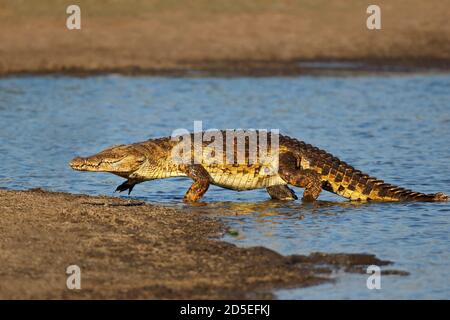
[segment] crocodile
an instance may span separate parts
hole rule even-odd
[[[146,181],[174,177],[189,177],[194,181],[184,196],[185,202],[195,202],[201,199],[211,184],[225,188],[239,191],[265,188],[272,199],[281,200],[297,200],[296,193],[287,185],[304,188],[302,201],[308,202],[315,201],[323,189],[353,201],[379,201],[384,202],[417,201],[430,202],[449,201],[450,197],[443,193],[428,194],[417,192],[390,184],[364,173],[325,151],[299,140],[280,134],[278,140],[278,149],[277,158],[268,162],[256,161],[251,162],[247,144],[244,162],[213,162],[205,160],[205,150],[212,149],[209,143],[201,141],[202,151],[200,155],[201,161],[184,162],[174,161],[173,154],[174,148],[179,145],[179,140],[172,137],[159,138],[131,144],[112,146],[94,155],[86,157],[76,157],[70,161],[70,168],[80,171],[108,172],[127,179],[115,189],[120,192],[128,190],[129,195],[135,185]],[[236,144],[230,151],[236,153]],[[194,157],[195,150],[191,149],[191,157]],[[227,149],[224,142],[223,150]],[[194,138],[193,132],[190,137]],[[268,146],[272,145],[270,140]]]

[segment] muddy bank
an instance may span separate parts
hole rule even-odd
[[[338,268],[346,272],[365,272],[365,265],[375,264],[383,266],[391,263],[371,255],[315,253],[308,256],[284,256],[262,247],[240,248],[216,239],[225,232],[225,227],[220,221],[196,214],[125,199],[48,192],[40,190],[20,191],[0,190],[0,299],[54,299],[93,298],[97,299],[114,298],[148,299],[221,298],[273,298],[272,289],[309,286],[334,280],[329,275]],[[74,264],[81,268],[81,290],[69,290],[66,286],[66,267]],[[408,273],[392,270],[385,270],[387,274],[403,275]]]
[[[66,2],[57,0],[27,1],[4,0],[0,9],[0,74],[25,74],[60,73],[76,75],[110,73],[164,75],[190,75],[199,73],[203,75],[289,75],[331,72],[385,71],[412,70],[427,68],[450,69],[450,26],[448,19],[449,3],[440,0],[420,1],[378,0],[382,15],[382,30],[371,31],[366,28],[367,8],[371,1],[269,1],[261,0],[229,1],[180,1],[136,0],[131,4],[126,1],[78,1],[81,11],[81,30],[67,30],[66,25]],[[338,61],[342,65],[331,67],[298,66],[301,61],[311,62]],[[345,68],[346,61],[366,62],[370,65],[355,65]]]
[[[311,76],[358,76],[382,74],[434,73],[445,73],[450,72],[450,60],[430,58],[420,59],[389,59],[367,58],[360,60],[335,60],[331,59],[290,61],[254,61],[250,60],[236,61],[198,61],[184,62],[177,66],[164,68],[147,66],[99,67],[74,66],[44,67],[31,70],[26,69],[4,72],[2,76],[43,75],[61,75],[78,77],[97,76],[112,74],[118,74],[128,76],[152,76],[175,77],[247,77],[300,76],[304,75]]]

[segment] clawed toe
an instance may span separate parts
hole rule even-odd
[[[128,190],[128,195],[130,194],[133,189],[135,185],[136,184],[130,184],[128,180],[126,181],[120,185],[115,189],[115,192],[122,192]]]

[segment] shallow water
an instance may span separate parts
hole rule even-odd
[[[404,76],[244,78],[176,78],[107,76],[79,78],[42,76],[36,77],[12,77],[0,79],[0,188],[25,189],[35,187],[79,193],[111,195],[122,179],[109,174],[82,173],[73,171],[66,165],[73,156],[93,154],[112,144],[136,142],[149,138],[170,135],[175,128],[193,129],[193,120],[203,120],[204,128],[279,128],[281,132],[304,140],[330,152],[359,169],[392,183],[424,192],[450,192],[450,75],[411,75]],[[177,178],[140,184],[133,190],[132,197],[203,212],[224,218],[239,235],[224,238],[241,246],[263,245],[285,254],[307,254],[313,251],[336,252],[367,252],[395,262],[394,268],[409,271],[410,277],[382,276],[382,290],[367,290],[366,275],[340,275],[335,283],[302,289],[280,290],[276,294],[282,298],[450,298],[449,256],[450,207],[449,203],[369,204],[353,204],[324,191],[318,204],[303,205],[299,201],[286,203],[269,201],[265,190],[237,192],[212,187],[205,196],[205,206],[192,206],[181,204],[183,194],[190,184],[189,180]]]

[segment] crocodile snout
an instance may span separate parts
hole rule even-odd
[[[74,157],[69,163],[70,167],[75,170],[78,170],[82,168],[85,163],[85,158],[79,157]]]

